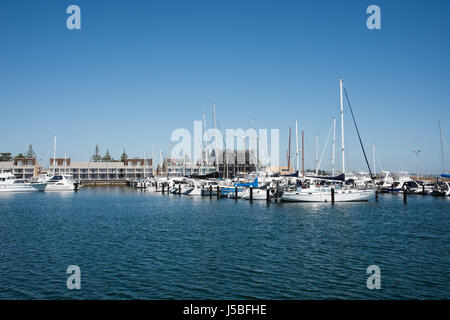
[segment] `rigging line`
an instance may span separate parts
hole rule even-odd
[[[375,152],[376,158],[381,169],[381,171],[384,171],[383,166],[378,155],[378,151],[376,149]]]
[[[373,177],[371,169],[368,161],[364,147],[360,136],[359,130],[356,123],[355,119],[350,102],[348,96],[347,92],[345,87],[344,86],[344,90],[347,102],[349,106],[354,124],[358,135],[359,140],[364,156],[369,172],[371,178],[373,181]]]

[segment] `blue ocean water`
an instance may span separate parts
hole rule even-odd
[[[450,293],[450,198],[410,196],[405,206],[400,195],[380,195],[379,202],[322,204],[249,202],[223,199],[154,194],[123,187],[88,187],[76,193],[44,193],[0,194],[0,299],[450,299]],[[366,268],[377,264],[381,270],[381,290],[368,290]],[[81,290],[67,290],[68,265],[78,265],[81,270]]]

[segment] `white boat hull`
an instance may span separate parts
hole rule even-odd
[[[0,185],[0,192],[31,192],[44,191],[47,185],[46,183],[26,183],[22,184],[6,184]]]
[[[308,192],[303,190],[300,192],[286,192],[282,195],[281,200],[289,202],[331,202],[331,192]],[[336,202],[346,202],[363,201],[367,201],[374,197],[376,191],[372,190],[336,190],[334,200]]]
[[[252,190],[252,200],[267,200],[267,191],[263,189],[256,189]],[[249,192],[242,196],[242,200],[250,200],[250,192]]]

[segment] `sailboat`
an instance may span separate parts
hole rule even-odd
[[[283,201],[298,202],[323,202],[332,201],[332,187],[334,190],[334,202],[369,201],[368,200],[375,195],[375,190],[367,188],[363,189],[358,189],[345,185],[343,180],[340,185],[338,180],[333,179],[334,185],[332,186],[327,186],[319,185],[318,181],[327,179],[321,179],[317,177],[312,177],[305,180],[310,182],[294,191],[284,192],[281,198]],[[340,96],[340,105],[341,127],[342,149],[342,172],[345,181],[345,169],[344,136],[343,98],[343,80],[339,78]]]

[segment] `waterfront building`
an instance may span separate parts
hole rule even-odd
[[[95,162],[91,161],[83,162],[72,162],[70,158],[56,158],[54,162],[51,157],[49,172],[57,174],[70,174],[76,179],[85,182],[115,181],[119,182],[121,181],[134,180],[153,176],[152,159],[142,159],[138,158],[130,159],[126,159],[125,162],[117,161],[107,161]]]
[[[186,159],[165,158],[163,162],[162,171],[158,168],[160,168],[158,165],[157,171],[159,176],[175,177],[197,175],[203,175],[215,172],[216,170],[215,166],[200,160],[194,163],[191,162]]]
[[[37,162],[36,158],[26,158],[22,157],[18,158],[17,157],[12,161],[0,161],[0,173],[9,173],[14,174],[16,178],[21,179],[29,179],[36,175],[40,174],[41,167]]]

